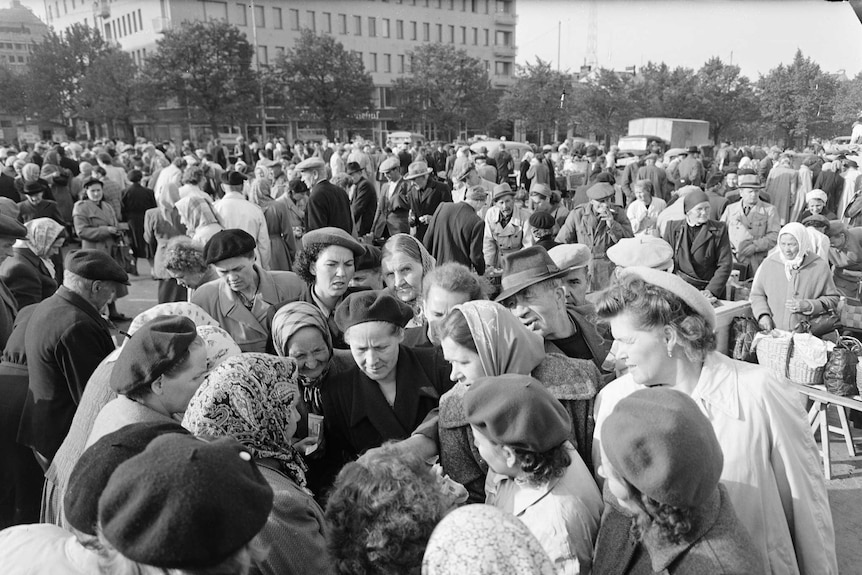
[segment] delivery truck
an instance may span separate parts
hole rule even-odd
[[[645,153],[652,142],[660,139],[663,143],[662,152],[670,148],[687,148],[691,146],[705,146],[713,144],[709,138],[709,122],[701,120],[666,118],[637,118],[629,121],[628,135],[621,138],[618,144],[620,152],[636,154]]]

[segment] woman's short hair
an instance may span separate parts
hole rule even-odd
[[[684,535],[691,531],[693,508],[681,508],[658,502],[640,491],[633,485],[624,479],[617,478],[625,483],[630,494],[628,501],[639,509],[632,519],[631,531],[636,540],[640,541],[648,534],[658,540],[672,544],[676,544],[680,542]]]
[[[316,277],[312,272],[315,264],[322,251],[329,247],[329,244],[317,243],[310,243],[299,251],[293,266],[293,270],[307,285],[312,285],[316,282]]]
[[[440,341],[444,339],[448,338],[458,345],[474,352],[478,353],[477,347],[468,323],[463,313],[457,309],[452,309],[437,329],[437,334]]]
[[[571,457],[565,442],[542,453],[513,448],[516,459],[516,464],[525,474],[523,478],[526,482],[535,486],[545,485],[553,478],[562,477],[571,463]]]
[[[707,353],[715,350],[717,345],[715,333],[704,318],[698,314],[680,298],[666,289],[650,284],[635,276],[628,275],[615,280],[615,284],[600,294],[596,306],[598,317],[606,321],[625,312],[631,313],[641,328],[660,328],[667,326],[676,333],[678,342],[692,361],[702,361]]]
[[[470,301],[487,299],[488,286],[483,284],[479,277],[473,273],[465,266],[459,263],[449,262],[436,267],[423,278],[423,298],[426,299],[431,286],[435,286],[448,292],[468,295]]]
[[[419,573],[425,548],[435,526],[449,509],[452,503],[441,489],[427,464],[415,453],[401,453],[392,446],[385,445],[378,450],[346,465],[339,474],[329,497],[325,514],[328,526],[327,542],[337,573],[354,575],[361,574],[397,575]]]
[[[179,236],[170,240],[166,247],[164,254],[164,264],[166,269],[171,272],[178,273],[202,273],[207,270],[207,266],[205,262],[203,247],[190,238]]]
[[[353,183],[350,177],[345,173],[341,173],[343,174],[338,174],[331,179],[331,183],[346,191]]]
[[[141,170],[137,169],[132,169],[129,173],[128,178],[130,182],[135,183],[139,182],[143,179],[143,174]]]

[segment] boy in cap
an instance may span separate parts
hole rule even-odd
[[[558,573],[589,573],[592,565],[592,552],[603,507],[601,496],[592,476],[575,449],[567,440],[571,422],[565,409],[540,382],[528,376],[512,375],[481,378],[472,384],[464,397],[464,412],[473,432],[476,448],[489,467],[486,483],[487,503],[515,515],[531,530],[550,557]]]

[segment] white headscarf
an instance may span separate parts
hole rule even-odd
[[[779,246],[779,255],[785,267],[785,275],[789,281],[791,278],[791,271],[796,270],[800,267],[806,254],[812,253],[810,237],[806,229],[801,223],[795,222],[791,222],[782,227],[778,234],[779,242],[782,235],[788,234],[794,237],[798,244],[799,248],[798,252],[794,258],[789,260],[785,256]]]

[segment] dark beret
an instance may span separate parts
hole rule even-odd
[[[654,387],[639,390],[619,401],[602,425],[602,447],[610,463],[617,472],[640,491],[658,502],[680,508],[696,507],[708,500],[718,486],[723,467],[723,454],[712,425],[694,401],[686,394],[670,388]]]
[[[4,214],[0,214],[0,236],[11,237],[11,238],[20,239],[27,237],[27,228],[15,219]]]
[[[375,291],[369,290],[350,294],[337,306],[335,313],[335,320],[338,327],[343,331],[354,325],[367,322],[379,321],[391,323],[403,328],[413,317],[413,311],[411,307],[397,299],[385,290]]]
[[[302,240],[303,249],[313,244],[322,244],[327,246],[334,245],[344,247],[352,251],[356,257],[365,254],[365,247],[343,229],[335,227],[325,227],[310,231],[303,235]]]
[[[204,248],[204,258],[207,265],[234,257],[245,256],[254,251],[256,247],[255,239],[251,235],[245,231],[240,229],[227,229],[214,234],[207,242]]]
[[[111,477],[99,501],[99,519],[103,535],[120,553],[131,560],[157,567],[177,569],[205,569],[219,564],[234,554],[259,533],[266,523],[273,504],[273,492],[247,450],[235,439],[226,437],[208,441],[177,434],[168,434],[153,440],[144,451],[121,464]]]
[[[126,394],[138,388],[148,386],[186,356],[188,349],[197,336],[196,325],[191,319],[182,316],[160,315],[145,324],[125,343],[120,354],[115,363],[111,373],[110,386],[117,393]]]
[[[167,421],[130,424],[102,437],[85,450],[76,463],[70,475],[63,502],[66,519],[76,529],[89,535],[96,535],[99,498],[113,473],[119,465],[132,457],[141,453],[152,440],[161,435],[171,433],[188,434],[189,432],[178,423]]]
[[[693,208],[699,204],[710,201],[705,192],[699,188],[684,196],[683,203],[684,213],[688,213]]]
[[[371,245],[365,245],[365,253],[357,258],[355,261],[355,270],[357,271],[379,269],[381,268],[382,260],[382,253],[379,247]]]
[[[801,223],[805,226],[809,226],[818,225],[826,228],[830,228],[830,221],[826,217],[821,214],[812,214],[803,219]]]
[[[231,186],[243,186],[244,181],[248,179],[244,174],[235,170],[232,170],[224,174],[223,179],[224,183]]]
[[[100,179],[92,177],[85,181],[83,185],[83,189],[87,189],[90,185],[94,184],[98,184],[103,187],[105,185],[104,184]]]
[[[555,224],[555,219],[551,213],[544,211],[536,211],[530,215],[528,222],[533,227],[539,229],[552,229]]]
[[[509,374],[500,376],[479,378],[470,387],[464,396],[463,403],[467,421],[496,443],[537,453],[544,453],[560,445],[570,437],[571,421],[565,407],[537,380],[527,375]]]
[[[130,285],[128,275],[120,265],[104,251],[92,249],[82,249],[68,254],[63,265],[65,269],[77,275],[90,280],[113,281],[121,284]]]
[[[24,184],[24,194],[29,195],[47,191],[49,188],[43,181],[39,180],[35,180]]]

